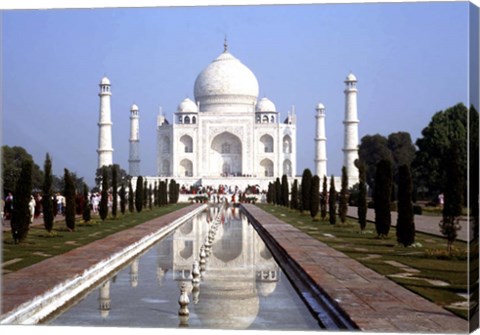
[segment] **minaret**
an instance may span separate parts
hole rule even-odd
[[[316,148],[315,157],[316,175],[322,180],[324,176],[327,176],[327,166],[326,143],[325,120],[325,108],[323,104],[319,103],[316,108],[316,135],[315,140]]]
[[[111,95],[110,86],[110,82],[107,77],[103,77],[100,84],[100,91],[99,95],[100,99],[99,122],[98,121],[99,133],[99,137],[97,153],[98,153],[98,168],[101,168],[103,166],[107,166],[112,165],[113,158],[112,137],[112,129],[111,114],[110,99]]]
[[[139,110],[137,105],[133,104],[130,110],[131,115],[130,116],[130,136],[129,143],[130,141],[129,156],[129,176],[140,176],[140,167],[139,144],[139,116],[138,112]]]
[[[345,80],[346,88],[344,92],[345,94],[345,118],[343,122],[344,124],[344,146],[343,150],[344,154],[344,166],[346,167],[349,187],[353,186],[354,184],[358,183],[358,172],[355,166],[355,160],[358,159],[358,124],[359,122],[357,114],[357,89],[356,87],[357,79],[351,72]]]
[[[108,280],[100,286],[99,291],[99,296],[98,300],[99,304],[99,308],[102,318],[105,319],[108,317],[110,309],[111,309],[110,288],[110,280]]]

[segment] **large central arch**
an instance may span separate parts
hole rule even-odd
[[[224,132],[212,138],[209,165],[209,174],[215,176],[223,175],[238,176],[242,175],[242,142],[237,136],[229,132]]]

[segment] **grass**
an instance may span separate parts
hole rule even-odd
[[[51,257],[62,254],[76,248],[90,243],[126,229],[131,228],[137,225],[187,206],[190,204],[183,203],[181,204],[169,205],[165,207],[158,207],[151,209],[144,209],[142,212],[122,215],[120,214],[115,218],[109,217],[103,223],[98,216],[94,216],[90,222],[86,223],[77,219],[75,232],[71,232],[67,230],[64,219],[55,222],[53,230],[50,234],[44,229],[43,225],[37,225],[31,226],[26,240],[19,244],[15,244],[9,231],[3,232],[2,241],[2,273],[15,271],[29,266]]]
[[[360,232],[358,221],[351,218],[341,224],[337,217],[337,224],[332,225],[327,221],[322,220],[313,222],[309,214],[302,214],[284,207],[262,204],[258,204],[257,206],[331,247],[338,250],[355,259],[364,265],[412,291],[466,319],[468,315],[468,309],[448,307],[454,303],[467,301],[457,293],[467,293],[467,243],[460,241],[454,242],[455,254],[450,258],[444,251],[447,247],[446,239],[417,232],[415,237],[416,247],[404,247],[397,243],[395,228],[391,228],[388,239],[377,239],[374,223],[367,223],[364,232]],[[412,275],[420,279],[389,277],[392,275],[404,272],[401,268],[387,263],[392,261],[400,263],[418,271]],[[438,280],[448,283],[448,286],[441,286],[430,283],[423,279]]]

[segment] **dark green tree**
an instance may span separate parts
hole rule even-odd
[[[270,204],[274,203],[274,198],[275,200],[274,193],[274,186],[270,181],[268,185],[267,196],[267,203]]]
[[[393,161],[392,153],[388,146],[388,139],[380,134],[373,135],[367,135],[361,138],[361,142],[359,148],[359,159],[365,163],[366,167],[366,181],[370,188],[374,189],[375,185],[375,181],[376,169],[378,162],[382,160],[386,160]]]
[[[366,173],[366,167],[364,162],[360,160],[356,160],[356,164],[359,171],[359,184],[357,204],[357,209],[358,219],[361,231],[364,231],[367,223],[367,209],[368,211],[367,202],[367,196]]]
[[[398,203],[398,213],[396,229],[397,242],[404,245],[406,247],[412,245],[415,241],[415,229],[412,196],[412,180],[409,166],[405,164],[399,167],[399,171],[398,196],[397,195]]]
[[[52,162],[50,157],[47,152],[44,167],[44,181],[42,189],[42,202],[43,216],[44,226],[48,233],[52,232],[54,222],[53,199],[53,191],[52,186],[53,182],[52,175]]]
[[[44,178],[43,173],[38,165],[34,163],[32,156],[22,147],[17,146],[11,147],[4,145],[2,148],[2,182],[5,196],[8,192],[15,193],[15,187],[21,172],[23,161],[28,160],[32,163],[32,189],[42,189]]]
[[[381,160],[377,165],[375,180],[375,186],[373,199],[375,210],[375,224],[378,237],[382,238],[387,237],[390,229],[391,223],[390,202],[392,182],[393,178],[392,173],[392,165],[390,160]]]
[[[117,165],[113,165],[112,167],[111,165],[112,185],[112,208],[111,212],[113,217],[116,218],[117,214],[118,198],[117,192],[118,186],[118,169],[114,167],[118,166]]]
[[[320,200],[320,211],[322,220],[326,220],[325,219],[327,215],[327,209],[328,191],[328,187],[327,176],[325,175],[324,174],[322,188],[322,192]]]
[[[329,197],[328,195],[329,201],[329,221],[331,225],[336,224],[336,201],[337,193],[335,187],[334,176],[332,175],[330,180],[330,184]]]
[[[311,201],[310,208],[310,214],[312,218],[314,221],[318,220],[316,217],[319,211],[320,201],[320,179],[318,175],[314,175],[312,179],[310,193],[311,193],[310,197]]]
[[[103,174],[102,183],[101,196],[99,208],[99,212],[101,220],[104,222],[108,215],[108,192],[109,186],[108,171],[110,170],[107,166],[103,166],[102,168]]]
[[[282,205],[282,192],[280,179],[277,177],[275,181],[275,197],[276,195],[275,204],[278,205]]]
[[[135,207],[137,212],[141,212],[143,208],[143,202],[144,204],[143,195],[144,194],[143,187],[144,183],[143,181],[143,177],[138,175],[136,183],[135,198]]]
[[[159,197],[159,192],[157,180],[156,182],[155,180],[153,192],[154,198],[154,206],[156,207],[160,206]]]
[[[112,171],[115,169],[117,173],[117,183],[121,182],[125,180],[130,180],[131,176],[128,176],[127,172],[123,169],[117,164],[115,164],[107,166],[107,173],[108,185],[113,185],[112,175]],[[96,187],[100,188],[103,178],[103,169],[99,167],[96,171],[95,178]]]
[[[387,146],[390,150],[392,155],[392,166],[395,184],[398,185],[398,170],[401,165],[405,165],[410,166],[413,161],[415,157],[416,151],[415,145],[414,145],[408,132],[396,132],[389,135],[387,139]]]
[[[153,186],[149,185],[148,190],[148,205],[150,210],[152,209],[153,205],[153,192],[152,187]]]
[[[281,185],[282,195],[282,205],[286,207],[289,207],[289,190],[288,179],[286,175],[284,174],[282,177]]]
[[[293,183],[291,193],[291,197],[290,208],[294,210],[297,210],[299,206],[298,199],[298,183],[296,179],[295,179]]]
[[[14,186],[15,191],[13,199],[13,210],[11,220],[11,232],[15,243],[23,242],[27,237],[29,229],[30,219],[29,203],[31,198],[32,188],[32,170],[33,162],[29,159],[23,159],[20,172]]]
[[[65,186],[64,193],[66,205],[65,208],[65,222],[67,227],[69,231],[75,231],[75,217],[76,213],[75,206],[76,191],[74,181],[68,169],[64,169],[64,180]]]
[[[84,201],[85,201],[83,209],[82,216],[84,222],[89,222],[91,219],[91,211],[89,197],[88,195],[89,193],[88,187],[85,183],[83,189],[83,193]]]
[[[148,184],[146,178],[144,178],[143,191],[143,208],[147,208],[148,204]]]
[[[311,206],[310,192],[311,188],[312,176],[310,169],[305,169],[303,172],[302,176],[301,187],[301,211],[309,211]]]
[[[127,201],[126,196],[126,192],[124,183],[122,181],[120,191],[119,190],[120,203],[120,210],[123,216],[125,214],[126,210],[126,203]]]
[[[131,180],[129,181],[128,198],[128,204],[129,212],[132,213],[134,212],[135,208],[134,203],[135,205],[135,193],[134,193]]]
[[[175,188],[176,190],[175,183],[176,183],[174,179],[171,179],[169,185],[168,189],[169,199],[169,203],[172,204],[174,203],[175,195]]]
[[[479,145],[479,115],[473,104],[469,110],[469,172],[469,190],[470,218],[473,231],[473,235],[474,239],[478,239],[479,235],[479,189],[480,183],[478,170],[480,172],[479,161],[479,156],[480,152]]]
[[[159,187],[160,199],[160,206],[164,206],[168,204],[167,191],[167,185],[165,181],[160,181]]]
[[[341,187],[339,199],[339,217],[341,222],[345,224],[347,216],[348,208],[348,180],[347,171],[345,166],[343,166],[342,169],[341,183]]]

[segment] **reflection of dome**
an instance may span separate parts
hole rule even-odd
[[[256,106],[256,112],[276,112],[276,108],[273,102],[267,98],[265,97],[258,101],[258,102]]]
[[[277,282],[267,282],[261,281],[263,282],[257,282],[257,289],[260,294],[264,297],[268,296],[269,295],[275,291]]]
[[[108,318],[109,314],[109,310],[101,310],[101,312],[100,313],[102,318],[104,319]]]
[[[177,109],[177,112],[180,113],[198,113],[197,106],[191,99],[187,98],[180,103]]]
[[[197,77],[195,82],[194,89],[195,100],[200,102],[200,106],[207,104],[229,101],[242,104],[248,104],[252,105],[257,99],[259,88],[258,82],[253,72],[244,65],[227,51],[225,51],[206,67]]]

